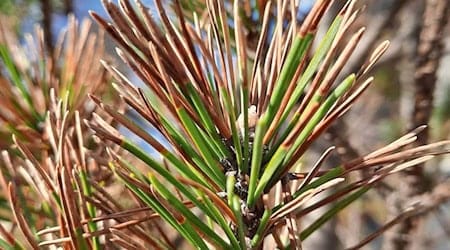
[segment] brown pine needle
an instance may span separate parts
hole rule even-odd
[[[12,206],[12,211],[18,226],[21,231],[25,237],[27,241],[31,246],[34,249],[39,249],[38,244],[35,238],[34,237],[32,232],[23,216],[23,213],[21,209],[21,205],[18,202],[18,198],[16,192],[16,188],[14,184],[10,182],[8,186],[9,200],[9,201]]]

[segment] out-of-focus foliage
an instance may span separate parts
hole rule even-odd
[[[33,233],[39,229],[59,226],[60,237],[76,232],[66,232],[65,225],[79,225],[84,218],[95,217],[96,213],[92,204],[81,196],[92,196],[92,180],[98,185],[108,183],[111,173],[107,166],[105,143],[98,147],[82,120],[90,120],[96,107],[88,97],[88,93],[95,93],[114,103],[119,108],[119,103],[117,99],[112,98],[108,90],[111,77],[101,65],[100,60],[110,60],[104,50],[103,34],[91,34],[91,23],[88,19],[79,24],[72,16],[66,31],[62,32],[53,51],[48,51],[44,45],[42,29],[37,28],[34,34],[25,36],[26,45],[22,45],[8,24],[10,19],[2,16],[0,24],[0,85],[2,90],[0,94],[0,147],[2,151],[2,159],[0,180],[2,201],[9,199],[9,205],[2,203],[1,209],[3,220],[16,224],[23,230],[25,223]],[[9,240],[10,244],[18,247],[19,241],[15,240],[14,225],[11,234],[4,231],[2,222],[2,236]],[[33,247],[37,246],[33,240],[34,236],[26,230],[25,236]],[[85,243],[82,239],[78,244],[93,244],[98,247],[98,238],[94,237],[91,241]],[[88,223],[89,230],[96,230],[95,225]],[[73,212],[76,206],[77,213]]]

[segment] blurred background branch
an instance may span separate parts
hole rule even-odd
[[[415,127],[423,125],[428,125],[423,132],[418,137],[416,145],[424,145],[430,141],[429,124],[433,113],[435,88],[438,77],[437,72],[444,54],[444,29],[449,18],[449,1],[445,0],[425,0],[425,7],[419,27],[418,41],[415,56],[414,91],[414,106],[411,118],[411,127]],[[426,248],[424,240],[418,228],[423,228],[425,213],[422,213],[423,216],[409,216],[401,222],[396,231],[396,235],[392,240],[392,249],[422,249]],[[400,195],[409,199],[415,199],[417,196],[434,189],[436,182],[435,178],[425,175],[424,164],[421,164],[406,171],[405,181],[406,187]]]

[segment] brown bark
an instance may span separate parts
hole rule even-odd
[[[74,0],[64,0],[64,11],[66,15],[71,14],[69,13],[73,13],[74,8],[73,1]]]
[[[42,20],[42,24],[44,32],[44,38],[45,44],[48,50],[51,51],[53,50],[53,44],[52,40],[53,36],[52,31],[52,5],[51,0],[42,0],[41,3]]]

